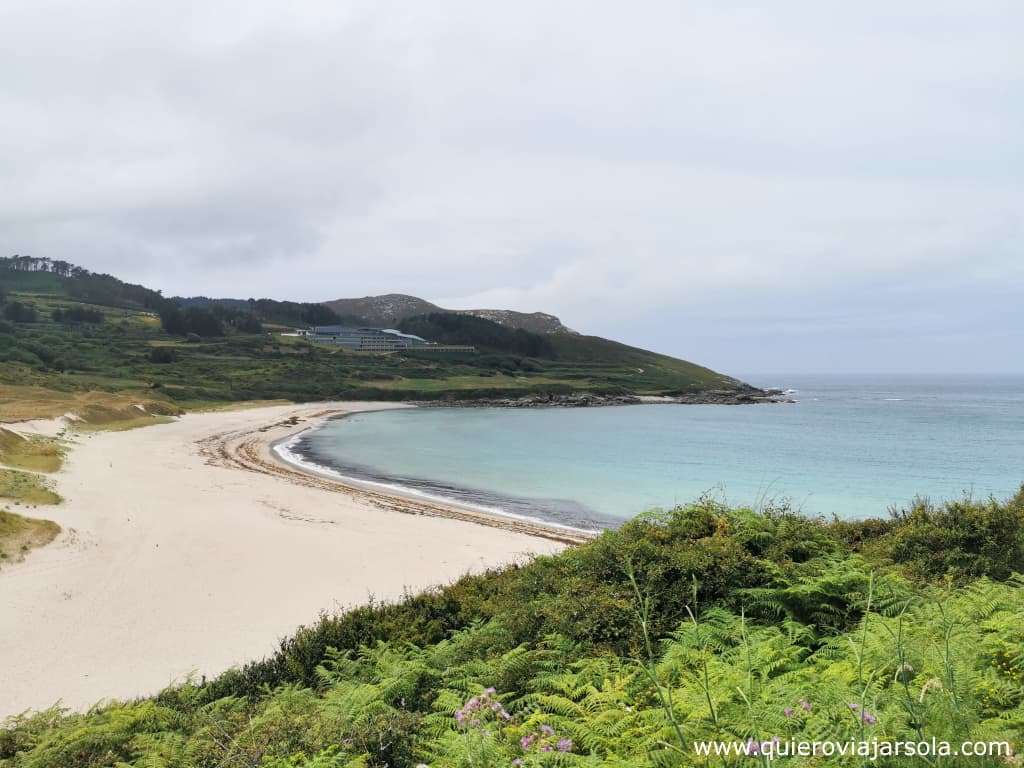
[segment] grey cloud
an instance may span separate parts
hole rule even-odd
[[[1014,2],[820,3],[679,2],[612,3],[320,2],[286,5],[259,0],[166,4],[103,0],[7,0],[0,8],[0,225],[6,250],[67,259],[178,293],[320,299],[389,291],[417,293],[451,306],[495,305],[559,313],[568,324],[741,372],[765,366],[805,371],[838,358],[851,369],[921,368],[939,357],[955,368],[1023,369],[1006,350],[1021,343],[1024,323],[1005,301],[1024,289],[1020,244],[1024,58],[1016,37],[1024,11]],[[879,341],[884,328],[903,330]]]

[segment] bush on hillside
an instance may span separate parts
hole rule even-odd
[[[195,335],[201,337],[219,337],[224,335],[224,327],[220,319],[209,309],[202,307],[189,307],[183,310],[174,305],[169,305],[162,310],[160,314],[161,324],[165,332],[169,334],[183,336]]]
[[[342,317],[323,304],[279,301],[264,298],[243,300],[235,299],[218,299],[202,296],[178,297],[169,300],[184,310],[191,307],[204,308],[214,313],[219,319],[245,333],[259,333],[255,328],[254,321],[261,324],[265,322],[292,327],[337,324],[344,323],[358,325],[366,325],[366,321],[361,318]]]
[[[953,589],[903,582],[891,564],[870,563],[843,543],[856,527],[809,520],[780,509],[759,514],[706,502],[642,517],[592,543],[519,566],[463,579],[452,586],[391,605],[366,606],[299,631],[274,658],[226,674],[209,684],[187,684],[135,702],[102,704],[83,714],[62,714],[55,709],[11,719],[0,731],[0,768],[107,768],[111,766],[250,766],[254,768],[361,768],[426,764],[439,768],[482,766],[606,766],[621,768],[769,764],[767,759],[710,762],[692,749],[693,742],[714,740],[770,744],[800,741],[1019,742],[1024,715],[1024,579],[980,580]],[[921,535],[945,520],[954,522],[962,540],[983,540],[1000,530],[1006,509],[944,506],[922,523],[920,513],[892,521],[881,537]],[[939,759],[936,764],[957,768],[1015,766],[1019,761],[998,756]],[[800,768],[846,764],[849,759],[793,756],[782,762]],[[913,761],[883,758],[878,765],[901,766]],[[866,527],[862,542],[881,541]],[[1019,507],[1020,496],[999,507]]]
[[[178,351],[170,347],[156,347],[151,349],[148,355],[149,361],[156,364],[169,364],[179,361],[179,356]]]
[[[13,323],[33,323],[37,321],[37,315],[36,311],[31,305],[25,304],[19,301],[12,301],[5,304],[3,312],[6,319]]]
[[[104,317],[103,313],[97,309],[80,306],[76,306],[64,309],[58,307],[53,310],[51,314],[52,319],[56,322],[68,324],[80,324],[84,323],[95,324],[103,323]]]
[[[992,498],[985,500],[960,499],[937,506],[923,499],[917,499],[908,509],[893,511],[895,526],[885,539],[886,551],[894,562],[904,565],[909,574],[922,579],[947,578],[957,583],[984,576],[1000,580],[1007,579],[1013,572],[1024,573],[1024,485],[1016,495],[1004,503]]]
[[[870,567],[859,559],[842,560],[843,546],[823,521],[810,519],[784,509],[762,515],[728,508],[707,498],[693,505],[641,516],[583,546],[574,547],[555,557],[537,557],[527,565],[465,577],[440,592],[419,594],[400,604],[361,607],[340,616],[326,616],[282,642],[277,655],[227,674],[212,685],[218,695],[251,695],[264,685],[289,682],[316,685],[316,668],[329,648],[356,650],[360,645],[386,639],[420,644],[436,642],[477,620],[499,619],[516,643],[531,642],[554,632],[583,645],[627,655],[640,649],[643,640],[631,617],[634,596],[630,573],[655,600],[650,629],[658,637],[669,633],[695,609],[716,605],[773,618],[784,612],[796,618],[816,617],[824,627],[846,626],[860,617]],[[785,605],[768,602],[759,589],[788,589]],[[813,581],[824,574],[823,584],[815,586]],[[845,566],[835,567],[837,557]]]
[[[548,358],[555,357],[554,347],[545,336],[520,329],[512,329],[486,319],[470,315],[455,313],[433,313],[405,319],[398,325],[402,332],[414,334],[438,343],[457,345],[471,345],[483,350],[510,353],[522,356]]]
[[[642,515],[586,544],[552,557],[538,557],[528,564],[466,577],[439,592],[419,594],[399,604],[363,606],[340,616],[325,616],[281,643],[278,654],[225,675],[212,685],[217,695],[254,694],[262,685],[292,682],[315,686],[316,668],[329,648],[356,650],[361,644],[386,639],[420,644],[436,642],[477,620],[498,618],[517,643],[531,642],[554,632],[582,645],[620,654],[635,654],[643,642],[635,624],[628,620],[634,603],[630,572],[652,597],[651,632],[663,637],[696,610],[718,605],[763,620],[785,619],[815,624],[822,632],[842,630],[859,620],[866,605],[871,573],[894,563],[916,578],[927,579],[954,574],[967,579],[971,573],[1001,580],[1024,568],[1021,550],[1022,493],[1007,502],[951,502],[940,508],[919,505],[890,521],[832,522],[808,518],[783,508],[759,513],[728,508],[708,499],[673,510]],[[897,603],[906,597],[908,588],[897,573],[879,572],[874,585],[875,599]],[[852,552],[849,538],[863,544],[863,557]]]

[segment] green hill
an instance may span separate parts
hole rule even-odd
[[[503,364],[524,359],[528,369],[544,370],[549,376],[572,380],[582,374],[602,380],[609,388],[624,392],[659,394],[683,394],[707,391],[736,392],[751,388],[739,381],[698,365],[603,338],[572,333],[536,333],[504,325],[473,315],[450,313],[432,313],[405,319],[399,325],[400,330],[442,343],[475,345],[484,354],[506,356]]]
[[[537,333],[469,314],[437,313],[405,319],[404,324],[437,341],[460,339],[479,346],[480,354],[354,354],[335,347],[315,345],[281,332],[311,324],[362,320],[339,315],[321,304],[258,299],[252,300],[164,297],[160,292],[62,262],[26,257],[0,258],[0,420],[62,411],[90,392],[152,404],[161,413],[208,403],[280,398],[298,401],[326,399],[478,399],[578,393],[605,394],[666,394],[753,391],[740,382],[697,365],[603,339],[567,332]]]

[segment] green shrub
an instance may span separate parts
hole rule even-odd
[[[721,607],[710,606],[689,616],[646,652],[630,657],[613,655],[551,635],[519,646],[497,621],[476,624],[428,645],[394,641],[363,644],[355,653],[328,652],[318,670],[316,687],[285,685],[264,689],[256,697],[204,699],[202,688],[188,684],[147,700],[108,704],[83,715],[62,715],[55,710],[13,718],[0,732],[0,768],[190,767],[323,768],[430,765],[434,768],[577,766],[630,768],[767,765],[763,760],[708,761],[693,751],[692,741],[770,742],[775,737],[785,741],[970,741],[1019,743],[1024,724],[1023,583],[981,581],[944,593],[940,604],[933,588],[921,587],[900,610],[875,605],[874,581],[868,587],[872,607],[854,624],[821,640],[812,626],[797,622],[757,622]],[[937,761],[879,760],[879,766],[938,765],[959,768],[1015,765],[1013,759],[997,755],[990,758],[945,758]],[[848,758],[791,757],[779,763],[800,768],[861,764]],[[643,626],[642,596],[631,623]]]
[[[12,323],[34,323],[38,320],[36,310],[32,306],[19,301],[10,301],[5,304],[3,310],[4,317]]]
[[[895,527],[885,538],[887,553],[894,562],[904,565],[908,573],[918,578],[929,579],[944,577],[960,582],[984,576],[1001,580],[1016,572],[1024,572],[1024,486],[1014,497],[1003,503],[992,498],[982,501],[965,498],[937,506],[919,498],[907,509],[893,512]]]
[[[148,354],[149,361],[156,364],[169,364],[179,361],[179,356],[178,351],[170,347],[153,347]]]
[[[936,508],[921,503],[884,524],[845,524],[803,518],[783,509],[762,513],[729,509],[708,500],[638,518],[590,543],[517,566],[463,578],[443,589],[325,617],[282,642],[278,654],[200,685],[185,685],[137,702],[105,705],[85,714],[62,714],[56,710],[16,717],[0,728],[0,768],[100,768],[130,766],[317,768],[430,765],[437,768],[523,764],[527,766],[705,766],[689,747],[690,740],[765,741],[772,739],[1019,740],[1024,730],[1024,579],[971,578],[972,570],[999,574],[1015,567],[1014,545],[1001,556],[995,542],[1015,541],[1023,493],[1004,503],[963,501]],[[960,574],[969,583],[958,587],[905,581],[903,569],[922,579]],[[1006,765],[996,759],[938,763],[958,767]],[[785,764],[803,768],[840,763],[792,759]],[[924,569],[925,552],[942,555],[942,563]]]
[[[862,559],[853,560],[842,576],[835,569],[836,561],[844,562],[844,547],[826,523],[780,509],[761,515],[745,510],[734,510],[706,499],[692,505],[641,516],[583,546],[574,547],[557,556],[539,556],[526,565],[464,577],[443,590],[413,596],[400,603],[367,605],[338,616],[325,616],[282,642],[276,655],[229,673],[211,684],[211,695],[255,695],[263,685],[316,684],[316,670],[329,648],[356,651],[363,643],[385,640],[430,644],[479,620],[499,620],[514,643],[529,643],[554,633],[577,643],[619,654],[633,654],[643,643],[637,627],[630,620],[633,595],[629,577],[630,568],[654,598],[653,631],[660,636],[671,631],[693,611],[715,604],[774,618],[784,611],[804,620],[817,616],[828,627],[846,627],[863,613],[864,596],[850,585],[865,586],[870,568]],[[768,603],[760,590],[778,590],[786,605]]]

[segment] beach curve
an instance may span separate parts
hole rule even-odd
[[[57,703],[79,711],[106,697],[128,698],[152,693],[189,676],[209,676],[272,652],[277,640],[320,614],[367,602],[370,597],[387,600],[453,580],[464,574],[560,549],[576,535],[534,522],[502,518],[439,503],[373,492],[292,467],[274,456],[272,445],[330,416],[403,406],[395,403],[345,403],[272,406],[188,414],[172,422],[130,431],[76,435],[65,467],[54,478],[66,502],[46,511],[64,530],[55,542],[0,572],[0,658],[4,658],[0,718]]]
[[[279,448],[297,435],[319,427],[325,420],[352,415],[355,411],[329,406],[299,418],[289,418],[276,423],[215,435],[199,442],[200,450],[210,463],[278,477],[299,484],[331,492],[352,495],[378,508],[408,514],[447,518],[511,531],[567,544],[583,543],[593,538],[598,532],[585,530],[529,518],[480,509],[453,500],[423,496],[378,484],[343,477],[288,458]],[[384,408],[367,408],[357,412],[363,413]],[[413,407],[399,404],[387,404],[396,407]]]

